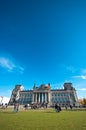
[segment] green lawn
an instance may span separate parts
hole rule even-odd
[[[86,111],[82,110],[83,111],[77,110],[79,111],[66,111],[64,110],[59,113],[57,113],[53,110],[55,109],[47,110],[29,110],[25,111],[25,110],[20,111],[17,113],[12,112],[12,110],[8,110],[10,109],[6,110],[0,110],[0,130],[86,130]]]

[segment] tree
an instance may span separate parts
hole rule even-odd
[[[84,98],[80,100],[79,103],[84,106],[86,106],[86,98]]]
[[[83,98],[83,105],[86,105],[86,98]]]

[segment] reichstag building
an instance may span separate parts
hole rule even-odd
[[[45,85],[45,84],[40,85],[39,87],[34,84],[33,89],[34,90],[24,90],[24,87],[21,85],[16,85],[12,92],[11,97],[9,103],[11,105],[15,102],[13,101],[18,101],[19,103],[23,105],[26,104],[34,104],[32,103],[37,104],[37,103],[40,104],[47,103],[49,107],[50,106],[54,106],[56,102],[57,103],[60,104],[62,106],[68,105],[69,106],[70,104],[74,106],[77,106],[78,104],[78,100],[76,91],[72,84],[73,83],[64,83],[63,88],[64,89],[51,89],[51,85],[49,84]]]

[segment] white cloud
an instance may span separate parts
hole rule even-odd
[[[86,79],[86,75],[82,75],[78,76],[73,76],[73,78],[77,78]]]
[[[4,97],[0,96],[0,104],[3,103],[4,104],[9,102],[10,98],[6,97]]]
[[[15,63],[10,59],[5,57],[0,57],[0,67],[1,67],[5,69],[9,72],[15,72],[16,71],[22,74],[24,72],[24,68]]]
[[[10,60],[4,57],[0,57],[0,66],[7,69],[9,71],[11,71],[16,67],[14,63]]]
[[[86,79],[86,75],[82,75],[81,77],[82,79]]]
[[[86,91],[86,88],[82,88],[80,89],[77,90]]]
[[[24,72],[24,68],[20,66],[17,68],[19,68],[19,72],[22,74]]]

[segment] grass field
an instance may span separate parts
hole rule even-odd
[[[86,110],[79,110],[75,111],[77,110],[67,111],[63,110],[59,113],[57,113],[53,110],[55,109],[38,110],[25,110],[27,111],[23,110],[18,112],[19,113],[14,113],[12,110],[8,109],[6,110],[0,110],[0,130],[86,130]]]

